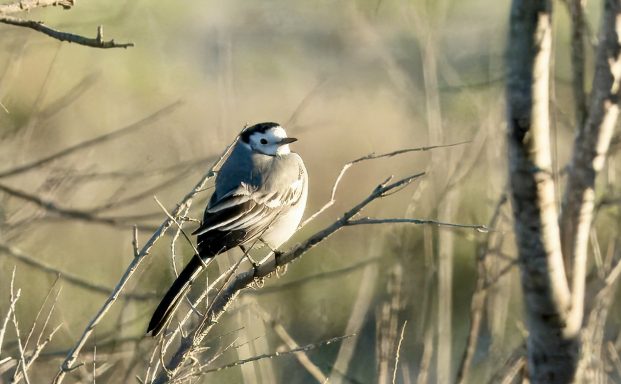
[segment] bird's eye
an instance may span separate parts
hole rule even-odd
[[[266,144],[269,142],[264,138],[263,137],[260,141],[260,143],[265,145]]]

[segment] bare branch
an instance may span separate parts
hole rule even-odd
[[[394,224],[403,223],[407,223],[421,225],[430,225],[442,227],[473,229],[479,232],[486,233],[491,230],[485,225],[480,225],[460,224],[443,222],[435,220],[418,219],[400,218],[387,218],[381,219],[365,217],[359,219],[347,221],[347,226],[360,225],[383,224],[391,223]]]
[[[572,296],[570,326],[575,333],[581,326],[584,313],[584,295],[587,264],[588,241],[593,215],[596,177],[603,167],[619,112],[619,87],[621,83],[621,51],[619,51],[621,28],[617,21],[621,15],[621,5],[618,1],[605,0],[602,16],[601,36],[597,54],[590,109],[585,123],[579,127],[575,138],[571,162],[568,169],[567,184],[563,201],[560,221],[563,236],[562,240],[563,254],[571,284]]]
[[[201,371],[195,374],[197,375],[202,375],[207,373],[216,372],[242,365],[248,363],[264,359],[271,359],[271,358],[283,356],[300,352],[306,352],[330,344],[348,339],[355,335],[348,335],[344,336],[340,336],[329,339],[319,343],[315,343],[288,350],[283,352],[277,352],[270,354],[264,354],[256,356],[243,360],[239,360],[227,365],[216,368]]]
[[[308,106],[311,101],[328,82],[330,79],[329,77],[325,77],[319,81],[311,90],[300,102],[285,124],[288,127],[295,126],[300,116]]]
[[[10,187],[4,184],[0,184],[0,191],[5,193],[13,197],[21,199],[33,204],[47,211],[68,219],[77,220],[92,223],[102,224],[116,227],[120,226],[131,227],[132,225],[127,222],[137,217],[104,217],[98,216],[87,211],[76,209],[62,207],[51,201],[42,198],[36,195]]]
[[[20,365],[21,367],[24,378],[24,381],[28,384],[30,384],[29,378],[27,374],[27,368],[25,354],[25,347],[22,343],[21,338],[15,307],[14,306],[21,291],[19,289],[15,293],[14,287],[15,273],[16,269],[14,267],[13,271],[10,284],[10,300],[13,305],[11,312],[11,316],[14,327],[17,342],[20,361],[18,363],[18,369]]]
[[[0,252],[4,253],[9,256],[27,265],[56,276],[62,280],[79,287],[99,293],[109,295],[113,289],[82,278],[76,275],[71,274],[48,265],[35,258],[28,255],[19,249],[15,247],[0,243]],[[149,300],[158,299],[159,295],[156,295],[147,293],[141,294],[132,293],[122,294],[121,298],[125,299],[140,300]]]
[[[117,138],[129,134],[154,122],[169,114],[178,108],[183,103],[179,100],[160,109],[148,116],[136,122],[115,131],[87,140],[43,158],[8,170],[0,171],[0,178],[12,176],[33,170],[51,162],[85,149]]]
[[[331,191],[330,200],[312,215],[301,223],[299,227],[302,228],[330,207],[336,202],[336,192],[341,181],[348,169],[353,165],[364,161],[392,157],[407,153],[413,152],[428,151],[439,148],[446,148],[466,144],[470,141],[462,142],[444,145],[438,145],[414,148],[410,148],[381,154],[376,154],[372,153],[351,161],[345,164],[336,178]]]
[[[7,15],[13,13],[24,12],[32,10],[38,8],[53,6],[59,6],[66,10],[71,8],[74,4],[74,0],[20,0],[10,3],[4,4],[0,4],[0,14]]]
[[[526,350],[525,345],[521,345],[515,349],[509,358],[505,362],[492,376],[488,382],[490,384],[510,384],[516,382],[515,378],[519,373],[522,370],[526,367],[526,356],[525,358]]]
[[[371,202],[386,195],[424,175],[424,173],[420,173],[399,180],[389,184],[390,177],[375,188],[368,197],[347,212],[333,224],[311,236],[301,244],[282,254],[276,254],[274,258],[266,258],[255,268],[230,278],[212,301],[210,307],[199,325],[190,334],[186,340],[191,341],[182,343],[171,359],[168,368],[170,372],[163,372],[156,378],[155,383],[163,383],[176,375],[186,360],[199,345],[230,304],[237,296],[241,290],[249,286],[257,279],[262,279],[275,272],[277,268],[285,265],[298,258],[312,248],[329,237],[337,231],[346,226],[349,221]]]
[[[154,199],[158,205],[169,219],[176,225],[178,229],[193,249],[195,254],[199,255],[199,252],[183,229],[179,223],[167,210],[163,205],[157,198],[158,197],[154,196]],[[186,211],[187,213],[187,208]]]
[[[103,49],[118,48],[126,48],[135,46],[133,42],[127,43],[116,43],[113,39],[106,42],[103,38],[103,27],[98,25],[96,38],[90,38],[83,36],[66,32],[59,31],[52,28],[39,21],[27,20],[18,18],[11,16],[0,16],[0,23],[21,27],[29,28],[44,34],[60,41],[64,41],[90,47]]]
[[[37,117],[40,121],[43,120],[49,119],[69,107],[96,83],[101,77],[101,71],[94,71],[84,77],[74,86],[57,99],[46,104],[45,108],[38,112]]]
[[[288,282],[272,286],[267,286],[259,290],[248,290],[243,292],[244,295],[249,295],[256,296],[275,293],[311,283],[320,283],[324,280],[336,278],[350,273],[370,264],[379,262],[382,258],[381,256],[373,256],[355,263],[349,266],[339,269],[323,272],[316,274],[307,276]]]
[[[12,313],[15,309],[15,305],[19,299],[21,291],[17,290],[19,291],[15,295],[10,296],[9,308],[5,317],[3,321],[2,327],[0,329],[0,353],[2,350],[2,348],[4,337],[9,320],[12,318]],[[14,276],[15,272],[13,272],[13,276]],[[13,282],[14,277],[12,279]],[[15,267],[14,270],[15,271]]]
[[[489,286],[487,275],[486,260],[492,246],[492,237],[490,232],[485,238],[484,245],[479,247],[477,254],[477,280],[475,290],[472,296],[470,307],[470,327],[464,352],[457,373],[456,383],[461,384],[467,383],[470,367],[476,351],[482,321],[485,304],[487,297],[487,290]],[[507,194],[503,192],[498,201],[489,222],[489,227],[497,228],[502,206],[507,202]]]
[[[133,258],[125,272],[114,290],[97,313],[88,324],[79,340],[66,357],[53,381],[54,384],[60,384],[64,379],[66,373],[74,369],[78,356],[94,329],[106,314],[117,299],[129,280],[158,240],[163,236],[173,223],[171,219],[167,218],[147,241],[141,249],[138,256]],[[194,197],[199,191],[203,190],[207,182],[215,176],[215,170],[223,161],[237,141],[237,137],[225,150],[220,157],[207,173],[203,176],[190,192],[184,197],[173,211],[172,216],[177,217],[182,211],[190,206]]]
[[[257,309],[264,321],[270,325],[278,336],[287,346],[291,350],[299,348],[299,345],[287,331],[282,324],[278,323],[270,314],[263,310]],[[327,378],[323,373],[320,368],[315,365],[304,351],[295,353],[295,357],[299,362],[308,372],[311,375],[321,384],[326,383]]]
[[[401,330],[399,341],[397,345],[397,347],[395,359],[395,364],[393,372],[392,383],[393,384],[397,383],[396,382],[397,372],[399,362],[401,346],[403,341],[404,337],[405,328],[407,324],[407,320],[405,320]]]

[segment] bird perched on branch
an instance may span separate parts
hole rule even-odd
[[[291,152],[289,145],[298,139],[288,137],[283,127],[276,123],[268,122],[254,125],[243,130],[240,134],[236,144],[219,171],[215,183],[215,190],[205,210],[202,225],[192,234],[197,236],[197,246],[198,254],[193,257],[174,282],[152,315],[147,332],[156,337],[166,325],[192,283],[203,270],[209,261],[219,254],[235,247],[239,247],[245,252],[244,246],[267,245],[270,249],[275,250],[292,236],[300,223],[306,204],[308,188],[308,178],[306,169],[300,156],[296,153]]]

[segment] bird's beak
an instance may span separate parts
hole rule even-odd
[[[285,138],[284,138],[278,143],[279,147],[281,145],[289,144],[294,142],[298,140],[297,138],[289,137]]]

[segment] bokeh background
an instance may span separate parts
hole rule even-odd
[[[460,366],[470,326],[472,297],[481,274],[476,261],[482,259],[487,297],[469,382],[488,380],[525,340],[509,206],[501,201],[505,185],[504,112],[504,58],[509,2],[469,1],[237,1],[163,2],[113,0],[80,2],[68,12],[50,8],[30,12],[24,16],[66,31],[93,36],[97,25],[104,25],[105,37],[137,45],[128,49],[99,50],[58,42],[33,31],[0,25],[0,179],[0,317],[8,311],[11,274],[15,267],[15,287],[22,290],[16,310],[24,333],[30,327],[45,296],[61,271],[54,293],[62,286],[50,324],[63,326],[30,372],[32,382],[47,382],[132,259],[132,225],[137,224],[142,243],[166,217],[153,199],[154,194],[170,210],[188,192],[245,124],[276,120],[300,141],[293,147],[304,159],[310,175],[309,216],[329,200],[333,182],[345,163],[365,155],[425,146],[468,142],[461,145],[364,162],[352,167],[340,184],[334,205],[296,235],[290,245],[323,228],[360,200],[389,175],[402,176],[425,171],[427,175],[403,191],[374,203],[363,214],[374,217],[436,219],[459,224],[495,224],[493,233],[406,224],[345,228],[288,267],[285,274],[265,280],[263,287],[245,292],[206,343],[215,350],[234,342],[234,346],[211,364],[214,368],[237,360],[282,350],[285,343],[273,325],[283,327],[299,345],[316,344],[333,337],[356,334],[347,340],[316,348],[306,354],[331,382],[377,383],[382,362],[394,367],[396,342],[404,331],[396,382],[454,382]],[[169,236],[160,241],[89,342],[79,359],[86,364],[71,374],[69,381],[92,381],[95,344],[98,382],[131,382],[143,376],[155,341],[143,335],[151,312],[173,279]],[[562,169],[573,137],[567,12],[560,3],[555,17],[554,118],[557,169]],[[291,354],[201,376],[199,382],[313,383],[317,381]],[[76,149],[40,166],[8,176],[2,172],[69,149]],[[208,188],[196,198],[189,216],[199,218],[210,193]],[[14,330],[8,329],[1,357],[12,355],[17,347]],[[183,239],[177,241],[178,267],[193,254]],[[210,277],[235,261],[239,253],[219,257]],[[613,229],[598,231],[604,254]],[[588,3],[589,17],[596,26],[599,4]],[[616,172],[610,170],[606,180],[611,186]],[[11,368],[0,376],[0,382],[12,376]],[[612,328],[619,319],[612,313]]]

